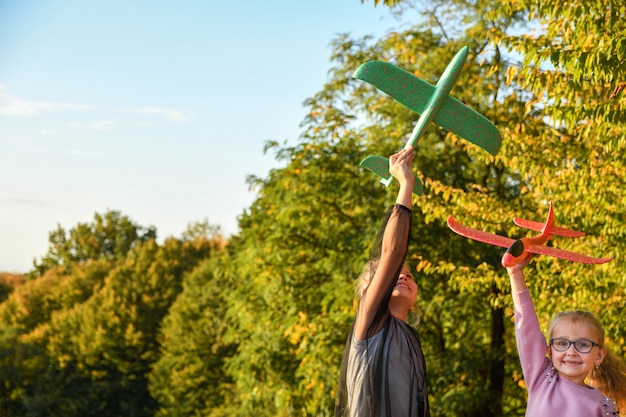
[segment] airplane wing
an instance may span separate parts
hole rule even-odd
[[[510,238],[482,231],[465,226],[459,223],[450,215],[447,220],[448,227],[453,231],[458,234],[465,237],[482,242],[501,247],[507,248],[516,241]]]
[[[597,258],[573,252],[557,248],[540,245],[531,245],[530,247],[524,248],[530,253],[542,255],[546,255],[568,260],[575,262],[589,264],[600,264],[605,263],[613,259],[613,257],[605,258]]]
[[[423,113],[430,98],[435,90],[434,86],[403,69],[387,62],[377,61],[371,61],[361,65],[354,73],[353,77],[369,83],[410,109],[419,114]],[[432,120],[445,129],[477,145],[493,155],[499,151],[502,140],[500,132],[491,121],[453,97],[448,96],[443,103]]]
[[[583,232],[577,231],[561,227],[556,226],[552,226],[548,229],[548,233],[553,235],[567,237],[580,237],[586,234]],[[539,222],[518,218],[517,217],[513,220],[516,225],[527,229],[541,232],[545,224],[541,222]]]

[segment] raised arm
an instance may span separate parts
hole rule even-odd
[[[531,392],[534,388],[535,381],[539,378],[543,371],[546,363],[547,343],[544,335],[541,330],[533,302],[528,290],[525,280],[524,269],[532,258],[528,259],[519,264],[512,267],[508,267],[507,271],[510,278],[512,294],[514,305],[516,340],[518,353],[528,391]]]
[[[519,301],[518,294],[523,291],[528,289],[525,280],[524,268],[529,264],[531,257],[518,264],[514,266],[506,268],[510,279],[512,296],[517,311],[517,306],[519,305]]]
[[[413,157],[413,148],[407,148],[389,157],[390,165],[390,172],[398,181],[400,185],[395,205],[391,210],[383,232],[380,260],[369,284],[363,292],[355,324],[355,336],[359,341],[371,336],[381,329],[385,318],[389,311],[388,303],[394,286],[404,263],[407,251],[411,220],[412,192],[414,178],[411,168]]]

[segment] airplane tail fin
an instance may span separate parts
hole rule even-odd
[[[552,202],[550,202],[548,217],[545,223],[539,222],[518,218],[514,218],[514,223],[518,226],[528,229],[557,236],[570,237],[580,237],[585,235],[585,233],[561,227],[554,226],[554,214]]]
[[[541,231],[542,234],[548,234],[551,227],[552,228],[554,224],[554,214],[552,201],[550,201],[549,206],[549,212],[544,226]]]
[[[381,177],[381,182],[387,186],[393,181],[395,180],[389,171],[389,160],[381,156],[374,155],[367,157],[361,161],[360,165]],[[414,172],[414,177],[415,179],[413,189],[413,193],[419,196],[423,194],[423,184]]]

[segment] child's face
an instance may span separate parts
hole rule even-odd
[[[408,267],[404,266],[400,275],[393,290],[392,294],[392,298],[399,298],[403,300],[405,304],[409,306],[411,310],[417,299],[418,289],[417,285]]]
[[[554,367],[558,371],[559,375],[572,381],[580,385],[585,385],[584,381],[586,377],[593,368],[601,363],[606,353],[605,349],[595,344],[588,353],[578,352],[573,343],[564,351],[555,350],[554,344],[548,348],[548,352],[552,359]],[[573,342],[583,340],[598,343],[598,336],[596,331],[586,323],[582,322],[575,323],[570,319],[564,318],[557,324],[552,333],[551,339],[564,339]]]

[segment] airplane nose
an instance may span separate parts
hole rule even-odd
[[[501,264],[505,267],[511,267],[521,262],[529,255],[525,253],[524,249],[525,249],[523,240],[517,240],[512,244],[511,244],[504,254],[501,260]]]
[[[524,245],[522,241],[520,240],[516,240],[513,244],[512,243],[506,251],[506,253],[507,253],[514,257],[519,257],[524,251]]]

